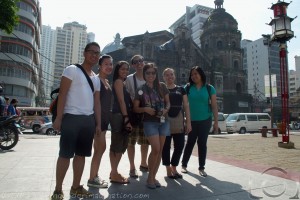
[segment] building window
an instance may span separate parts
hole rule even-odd
[[[217,43],[217,47],[218,49],[222,49],[223,46],[222,41],[218,41]]]
[[[238,61],[235,60],[234,63],[234,69],[239,69],[239,66]]]

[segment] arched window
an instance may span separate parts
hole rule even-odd
[[[242,90],[241,84],[239,83],[237,83],[236,86],[236,90],[237,94],[241,94]]]
[[[234,41],[233,40],[231,44],[232,48],[236,48],[236,42]]]
[[[206,43],[205,45],[205,49],[208,49],[208,44]]]
[[[237,60],[235,60],[234,63],[234,68],[235,70],[239,69],[239,64]]]
[[[217,48],[220,49],[221,49],[223,45],[222,42],[223,41],[218,41],[217,44]]]

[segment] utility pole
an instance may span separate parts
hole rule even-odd
[[[268,61],[269,77],[270,93],[270,107],[271,123],[271,127],[273,127],[273,104],[272,87],[272,80],[271,69],[270,48],[272,44],[270,39],[271,37],[272,36],[268,34],[266,35],[263,34],[264,39],[263,41],[264,45],[266,45],[268,49],[267,48],[268,52]]]

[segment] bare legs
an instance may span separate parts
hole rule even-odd
[[[127,148],[127,150],[130,166],[130,170],[135,170],[135,165],[134,161],[135,153],[135,145],[133,145],[129,144]]]
[[[106,131],[104,131],[99,134],[101,135],[95,135],[94,138],[94,152],[91,164],[90,175],[89,180],[91,180],[97,176],[100,167],[100,163],[104,152],[105,152],[106,148],[106,142],[105,137]]]
[[[130,164],[130,170],[132,170],[136,169],[135,166],[134,160],[135,156],[135,145],[133,145],[129,144],[127,148],[127,151]],[[147,164],[147,157],[148,153],[149,145],[145,144],[142,144],[141,147],[141,163],[140,165],[145,167],[149,166]]]
[[[141,163],[140,165],[145,167],[149,166],[147,164],[147,160],[149,145],[147,144],[142,144],[141,147]]]
[[[58,191],[62,191],[62,184],[64,179],[70,163],[70,159],[68,158],[58,157],[56,169],[56,185],[55,190]],[[73,182],[72,187],[75,188],[79,187],[84,167],[85,161],[85,157],[75,155],[74,159],[73,160]]]
[[[148,163],[149,171],[147,183],[150,184],[155,184],[156,180],[155,178],[161,161],[161,157],[164,144],[165,140],[165,136],[154,135],[147,138],[151,146],[151,151],[148,159]]]

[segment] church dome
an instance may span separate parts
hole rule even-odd
[[[207,19],[204,24],[203,27],[204,30],[217,29],[221,28],[222,29],[227,28],[234,29],[238,29],[238,24],[236,20],[235,20],[233,16],[226,12],[224,8],[216,8],[212,13]]]
[[[123,44],[121,42],[121,38],[119,33],[117,33],[113,42],[110,43],[105,46],[102,51],[102,54],[106,54],[117,50],[122,49],[124,48]]]

